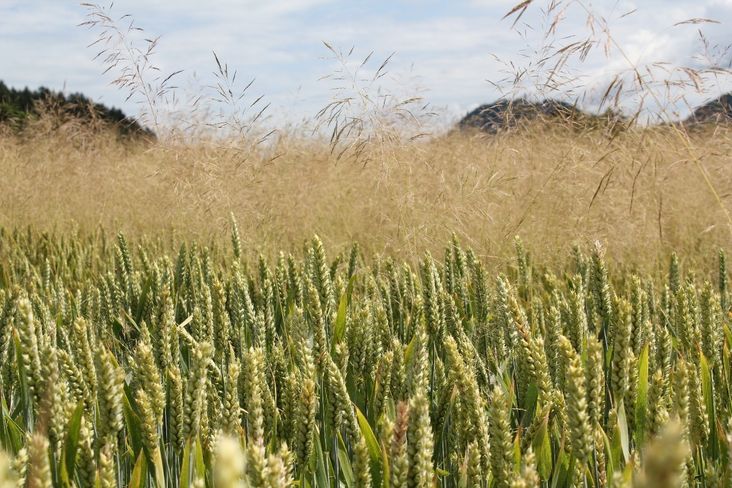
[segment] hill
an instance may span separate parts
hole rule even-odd
[[[732,121],[732,93],[727,93],[696,108],[692,113],[683,123],[690,125],[712,123],[728,123]]]
[[[464,116],[457,124],[457,129],[462,131],[477,130],[491,134],[522,127],[535,122],[559,122],[568,123],[568,127],[579,129],[591,127],[616,127],[619,122],[629,122],[626,118],[612,111],[608,111],[600,115],[588,113],[571,104],[562,101],[550,99],[535,102],[522,98],[512,100],[500,99],[492,103],[481,105]],[[732,122],[732,91],[699,106],[685,119],[681,123],[688,127],[699,127],[709,124],[727,124]]]
[[[521,98],[512,100],[506,99],[500,99],[492,103],[479,106],[460,120],[458,124],[458,129],[463,130],[477,129],[490,134],[495,134],[501,131],[521,127],[529,123],[538,121],[567,122],[573,127],[580,128],[608,126],[612,127],[626,119],[610,110],[601,115],[591,114],[586,112],[569,103],[557,100],[549,99],[536,102]]]

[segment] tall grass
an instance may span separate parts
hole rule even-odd
[[[158,38],[142,36],[131,16],[116,18],[111,7],[85,4],[88,16],[83,24],[96,34],[92,48],[118,85],[140,104],[144,120],[158,129],[158,141],[143,143],[119,143],[100,124],[87,128],[68,120],[59,125],[52,111],[30,123],[20,135],[9,132],[0,141],[0,224],[13,226],[20,222],[42,227],[95,229],[99,226],[139,235],[163,229],[189,237],[222,238],[232,211],[243,227],[244,249],[296,248],[315,231],[331,246],[357,239],[366,251],[408,257],[427,249],[436,252],[454,231],[484,259],[505,259],[511,252],[513,235],[522,234],[538,256],[550,257],[573,243],[605,242],[615,257],[654,258],[660,251],[678,250],[690,255],[726,244],[731,236],[729,159],[731,138],[725,126],[705,126],[692,131],[673,123],[651,126],[637,123],[649,99],[660,121],[672,122],[680,89],[712,93],[727,73],[712,54],[702,67],[666,66],[667,78],[653,59],[642,65],[633,64],[612,34],[612,22],[583,0],[549,3],[539,16],[540,2],[521,2],[506,17],[521,32],[527,19],[539,19],[540,45],[497,86],[511,93],[557,97],[578,102],[603,92],[600,107],[626,111],[630,119],[613,128],[569,120],[539,120],[495,136],[438,131],[428,125],[432,111],[419,95],[393,94],[383,82],[389,75],[390,57],[380,61],[374,53],[354,63],[353,53],[325,43],[339,68],[322,80],[334,89],[332,99],[303,126],[271,128],[266,126],[268,104],[247,79],[214,53],[213,86],[203,87],[187,107],[172,81],[183,73],[160,73],[155,60]],[[598,55],[626,59],[603,85],[583,88],[577,70],[587,58]],[[569,41],[562,36],[565,16],[586,16],[587,31]],[[707,41],[703,50],[714,51]]]
[[[30,224],[47,228],[92,230],[100,225],[140,234],[174,230],[187,236],[224,238],[230,211],[239,219],[245,249],[267,249],[272,242],[293,250],[315,230],[330,246],[357,239],[368,252],[386,252],[402,258],[427,249],[437,252],[453,230],[482,256],[505,258],[511,251],[513,235],[522,234],[538,256],[549,256],[572,244],[602,240],[616,257],[654,257],[660,250],[709,251],[730,241],[730,231],[725,213],[732,189],[728,166],[730,139],[727,129],[709,130],[680,141],[673,128],[631,129],[610,139],[599,130],[578,134],[563,127],[535,126],[528,130],[491,137],[455,134],[426,141],[381,146],[382,164],[338,164],[327,143],[279,134],[274,146],[248,153],[248,164],[241,165],[239,154],[225,147],[118,144],[102,133],[92,137],[81,132],[51,136],[32,133],[0,140],[0,164],[4,176],[0,184],[0,222],[5,225]],[[718,190],[722,205],[708,189],[707,176]],[[699,173],[695,159],[704,161],[705,173]],[[280,156],[271,161],[272,150]]]

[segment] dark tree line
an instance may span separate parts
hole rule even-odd
[[[41,115],[42,111],[51,109],[65,117],[77,119],[83,121],[102,121],[115,127],[121,135],[134,136],[154,136],[150,130],[142,126],[133,118],[126,116],[122,110],[97,103],[80,93],[65,94],[43,87],[33,90],[28,88],[16,89],[8,86],[0,80],[0,124],[9,124],[20,129],[32,118]]]

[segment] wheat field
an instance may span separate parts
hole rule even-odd
[[[108,239],[105,233],[52,235],[27,229],[0,233],[0,387],[3,409],[0,426],[2,486],[264,486],[525,487],[556,486],[631,487],[730,486],[732,360],[728,276],[724,251],[712,253],[712,269],[687,269],[673,253],[663,274],[638,275],[607,259],[602,246],[576,247],[560,267],[538,263],[518,237],[514,241],[515,257],[502,269],[491,269],[454,235],[439,258],[425,253],[414,263],[365,255],[356,244],[328,257],[319,237],[312,238],[298,254],[246,260],[239,224],[232,218],[230,244],[211,246],[182,241],[176,253],[162,240]]]
[[[235,72],[215,52],[214,100],[226,105],[220,113],[196,107],[171,115],[162,112],[178,71],[165,78],[151,60],[159,38],[152,36],[140,47],[107,7],[82,3],[88,15],[81,25],[96,32],[100,63],[118,76],[113,82],[142,107],[137,126],[146,137],[131,137],[82,108],[38,103],[28,118],[0,125],[0,488],[567,488],[722,488],[732,486],[732,307],[727,260],[732,234],[732,132],[729,124],[685,124],[659,111],[654,125],[637,120],[643,107],[612,124],[587,114],[574,120],[538,117],[494,134],[424,124],[431,115],[420,97],[400,97],[359,86],[348,55],[324,43],[341,67],[328,78],[357,86],[355,97],[341,87],[322,110],[301,125],[266,126],[266,103],[235,90]],[[604,21],[585,2],[546,2],[547,39],[571,43],[540,46],[541,63],[520,74],[539,83],[572,83],[571,61],[605,45],[621,51]],[[623,97],[650,99],[660,108],[662,95],[731,73],[720,68],[668,71],[668,80],[653,78],[659,72],[632,65],[610,80],[599,107],[618,111]],[[593,36],[577,41],[557,34],[568,5],[582,8]],[[519,2],[504,18],[518,22],[534,2]],[[371,83],[385,75],[390,56],[374,72]]]

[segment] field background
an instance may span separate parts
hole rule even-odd
[[[537,124],[525,130],[496,136],[452,133],[427,140],[395,144],[377,142],[367,147],[373,160],[336,159],[328,142],[279,133],[272,145],[245,153],[216,142],[188,144],[149,143],[125,144],[105,132],[88,131],[72,125],[52,133],[40,131],[0,138],[0,225],[30,226],[63,232],[67,230],[125,232],[134,235],[176,235],[180,238],[227,240],[230,212],[239,220],[245,248],[256,252],[275,248],[295,249],[317,232],[328,247],[340,250],[356,239],[368,253],[385,253],[402,258],[440,249],[453,232],[484,259],[503,259],[511,252],[514,235],[520,235],[536,256],[550,259],[569,251],[572,245],[603,241],[611,256],[639,263],[676,250],[686,255],[704,254],[729,243],[731,229],[728,210],[732,196],[731,142],[729,129],[711,126],[688,135],[674,126],[630,129],[614,136],[599,130],[578,131],[570,126]]]

